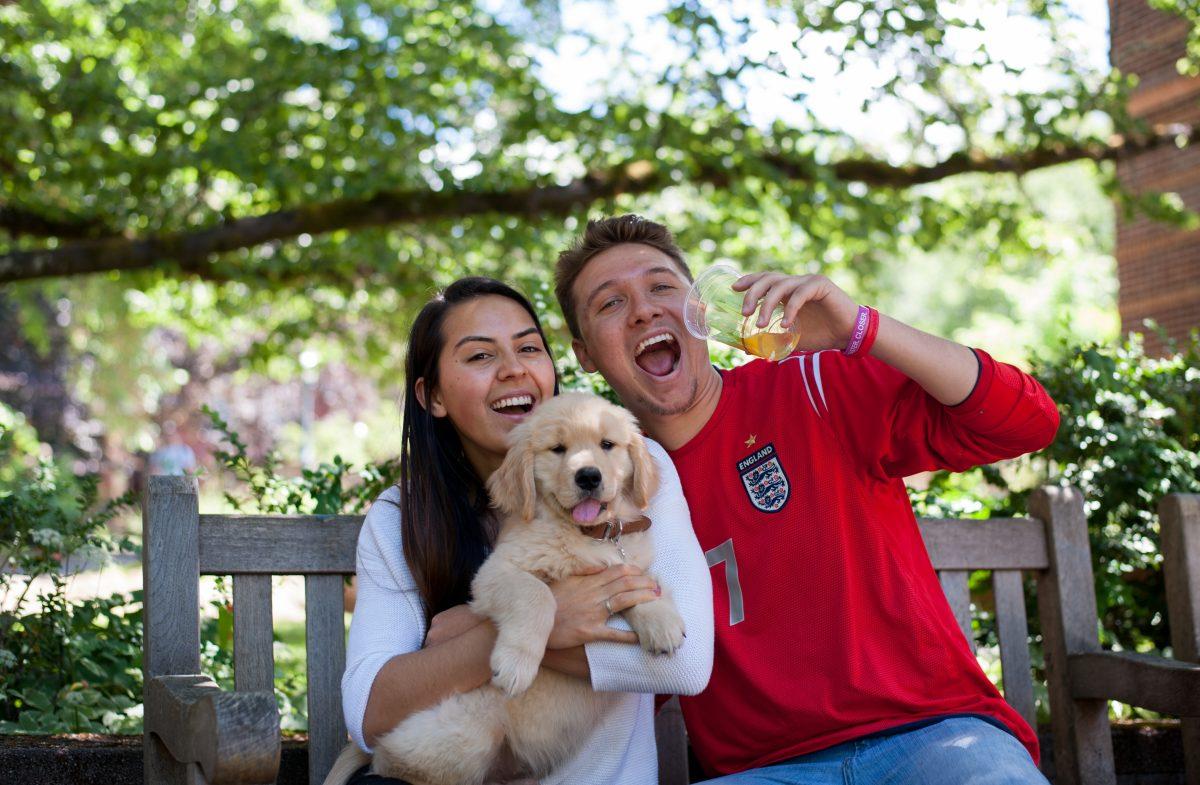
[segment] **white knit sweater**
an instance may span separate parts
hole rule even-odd
[[[660,475],[660,488],[648,509],[655,552],[652,570],[671,591],[688,630],[684,645],[670,658],[651,657],[636,645],[598,642],[585,645],[594,690],[628,692],[600,722],[575,758],[543,781],[543,785],[586,782],[590,785],[654,785],[657,781],[653,693],[695,695],[707,685],[713,663],[713,614],[709,570],[691,527],[690,516],[674,465],[658,443],[647,441]],[[420,649],[425,635],[424,606],[402,551],[399,509],[381,500],[399,503],[399,490],[393,486],[370,508],[359,536],[357,555],[357,599],[347,647],[347,666],[342,682],[343,709],[351,738],[368,753],[361,726],[371,688],[381,667],[393,657]],[[615,616],[610,622],[615,628],[630,629],[623,619]]]

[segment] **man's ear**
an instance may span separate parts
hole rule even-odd
[[[581,366],[585,372],[591,373],[595,373],[598,369],[596,365],[592,360],[584,342],[579,339],[572,339],[572,348]]]
[[[431,396],[428,396],[424,377],[417,378],[414,388],[416,396],[421,406],[431,413],[431,415],[438,418],[446,416],[446,410],[443,404],[439,392],[435,390]]]

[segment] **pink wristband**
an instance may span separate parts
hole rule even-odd
[[[843,354],[849,357],[855,356],[860,350],[867,331],[870,320],[870,307],[863,305],[859,305],[854,325],[850,339],[846,347],[843,351]]]
[[[852,334],[847,346],[843,351],[844,355],[851,358],[863,356],[868,353],[873,345],[877,333],[879,321],[878,311],[868,306],[860,305],[858,309]]]

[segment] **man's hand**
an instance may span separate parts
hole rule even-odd
[[[571,576],[550,585],[557,604],[555,621],[547,645],[547,649],[565,649],[583,645],[588,642],[603,640],[636,644],[638,640],[634,632],[615,629],[607,625],[608,618],[635,605],[661,597],[661,591],[654,579],[643,574],[641,570],[633,565],[622,564],[585,574]]]
[[[765,327],[776,307],[782,303],[784,307],[782,325],[795,331],[800,335],[799,349],[814,351],[829,349],[844,350],[851,338],[858,309],[857,304],[842,290],[823,275],[788,275],[772,272],[743,275],[732,287],[736,291],[745,291],[742,313],[748,317],[758,308],[757,326]]]
[[[426,648],[438,645],[461,635],[488,619],[473,612],[466,604],[452,607],[436,615],[432,618],[425,642]]]
[[[732,287],[736,291],[744,291],[743,315],[749,316],[759,306],[757,323],[763,327],[778,304],[784,304],[783,325],[799,333],[798,349],[813,351],[845,349],[851,338],[858,310],[857,304],[842,290],[822,275],[791,276],[778,273],[754,273],[740,278]],[[878,332],[870,354],[888,364],[913,380],[938,401],[948,406],[959,404],[971,393],[978,378],[980,366],[973,351],[965,346],[922,332],[880,313]]]

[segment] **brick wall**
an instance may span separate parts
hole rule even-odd
[[[1116,249],[1119,284],[1118,301],[1123,331],[1142,330],[1143,319],[1152,318],[1170,335],[1181,339],[1200,324],[1200,233],[1177,230],[1141,217],[1129,221],[1118,214]],[[1131,112],[1153,124],[1186,123],[1200,127],[1200,79],[1180,77],[1174,63],[1184,55],[1188,24],[1179,17],[1151,9],[1144,0],[1109,0],[1113,64],[1124,72],[1137,74],[1141,80],[1131,99]],[[1178,192],[1189,209],[1200,210],[1200,144],[1183,149],[1157,149],[1118,164],[1118,177],[1134,193],[1148,190]],[[1147,335],[1147,349],[1155,352],[1162,347],[1157,337]]]

